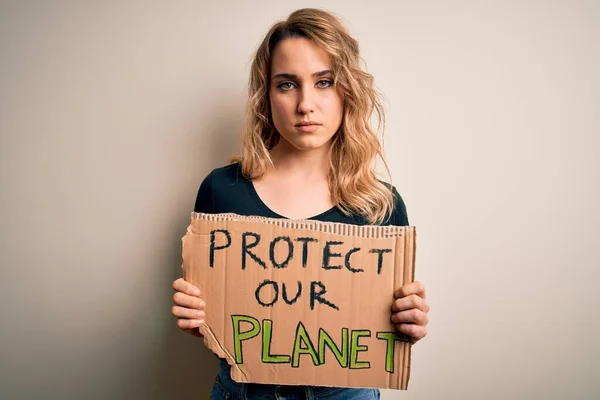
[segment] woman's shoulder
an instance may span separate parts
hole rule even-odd
[[[213,169],[207,176],[204,180],[209,180],[212,187],[218,187],[229,184],[239,182],[240,179],[243,178],[241,171],[241,164],[237,162]]]
[[[384,225],[408,226],[409,224],[406,205],[403,198],[395,186],[389,183],[383,181],[379,181],[382,183],[392,191],[393,196],[394,200],[392,212],[386,224]]]
[[[203,180],[200,185],[196,199],[194,211],[199,212],[212,213],[217,212],[218,205],[220,204],[223,197],[230,198],[236,198],[242,189],[246,179],[242,174],[240,163],[234,163],[213,169]]]
[[[233,184],[240,183],[244,178],[241,171],[241,164],[236,162],[223,166],[215,168],[205,177],[201,183],[201,186],[205,185],[206,189],[215,190],[224,187],[228,187]]]

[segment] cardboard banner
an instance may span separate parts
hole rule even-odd
[[[201,289],[201,297],[206,303],[205,324],[200,327],[206,346],[232,366],[232,379],[239,382],[274,384],[406,389],[409,379],[411,346],[407,336],[397,333],[390,319],[394,290],[413,281],[416,231],[414,227],[382,226],[364,226],[308,220],[295,220],[240,216],[235,214],[214,214],[192,213],[191,223],[182,239],[184,279]]]

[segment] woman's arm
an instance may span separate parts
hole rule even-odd
[[[413,344],[427,335],[428,313],[430,308],[426,301],[426,293],[424,285],[420,282],[416,281],[405,285],[395,291],[394,295],[395,299],[392,305],[392,313],[391,320],[395,325],[397,331],[410,336]],[[393,214],[391,220],[392,224],[398,226],[409,226],[409,223],[405,203],[395,187],[393,190],[395,200]]]

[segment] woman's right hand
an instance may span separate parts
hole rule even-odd
[[[200,297],[200,290],[183,279],[179,278],[173,282],[173,288],[176,292],[173,297],[175,305],[172,309],[172,314],[179,319],[177,321],[177,326],[184,331],[192,335],[202,337],[198,327],[204,322],[205,316],[205,303]]]

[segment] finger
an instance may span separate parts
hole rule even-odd
[[[198,310],[182,307],[176,306],[172,306],[172,314],[179,318],[204,320],[205,316],[205,311]]]
[[[180,278],[173,282],[173,289],[176,291],[185,293],[192,296],[199,296],[201,293],[199,289],[195,286],[187,282],[182,278]]]
[[[204,322],[204,320],[192,319],[178,319],[177,322],[177,326],[181,329],[186,330],[200,327]]]
[[[427,333],[427,330],[425,326],[412,324],[397,324],[396,329],[400,332],[405,334],[409,336],[413,339],[413,343],[425,337]]]
[[[183,307],[188,308],[199,310],[203,310],[205,307],[205,302],[201,299],[197,297],[188,295],[181,292],[176,292],[173,297],[173,302],[174,300],[175,305]]]
[[[397,324],[404,323],[412,323],[417,325],[421,325],[425,326],[428,322],[428,315],[424,312],[418,309],[413,309],[404,311],[392,314],[391,319],[392,322]]]
[[[392,311],[397,312],[410,309],[416,308],[424,312],[429,312],[429,306],[424,299],[415,294],[405,297],[394,300],[392,304]]]
[[[394,296],[396,298],[400,298],[415,294],[424,299],[426,298],[425,288],[423,284],[418,281],[414,281],[414,282],[404,285],[400,288],[395,291]]]

